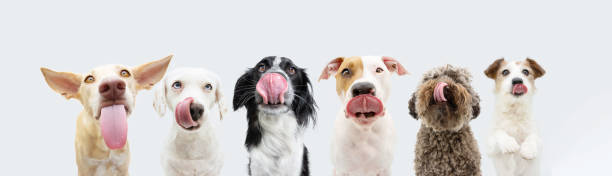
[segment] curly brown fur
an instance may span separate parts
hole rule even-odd
[[[409,103],[410,115],[417,119],[422,119],[422,125],[418,133],[417,137],[415,165],[416,175],[423,176],[436,176],[440,175],[451,176],[468,176],[481,175],[480,168],[480,161],[481,157],[478,148],[477,143],[469,126],[469,121],[477,117],[480,111],[479,103],[480,99],[470,84],[471,82],[471,74],[465,69],[449,65],[436,68],[426,73],[421,84],[413,95]],[[443,90],[447,102],[436,102],[433,97],[435,85],[440,82],[444,82],[448,84]]]

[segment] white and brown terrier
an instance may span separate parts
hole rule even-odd
[[[78,168],[78,175],[82,176],[101,175],[128,175],[129,155],[129,148],[127,144],[127,118],[133,110],[137,92],[144,89],[149,89],[163,77],[171,60],[172,54],[162,59],[144,64],[136,67],[128,67],[120,65],[109,65],[98,67],[85,74],[81,74],[66,72],[58,72],[42,67],[41,71],[48,85],[56,92],[68,99],[74,98],[80,101],[84,108],[78,116],[77,121],[75,142],[76,154],[76,161]]]
[[[495,91],[496,98],[493,128],[488,141],[489,151],[489,155],[492,157],[498,176],[512,176],[521,175],[528,176],[539,175],[539,160],[538,155],[541,150],[541,144],[535,123],[532,116],[532,99],[536,89],[534,82],[545,74],[545,70],[535,61],[528,58],[521,61],[507,61],[502,58],[495,61],[484,72],[487,77],[495,80]]]
[[[335,74],[336,82],[336,91],[344,106],[336,115],[335,128],[332,142],[331,153],[332,162],[335,168],[334,175],[355,175],[382,176],[391,175],[390,169],[393,158],[396,139],[396,132],[390,115],[386,110],[385,104],[390,96],[391,82],[390,78],[392,74],[404,75],[408,73],[399,62],[391,57],[371,56],[359,56],[355,57],[340,57],[333,60],[325,67],[319,79],[326,79]]]

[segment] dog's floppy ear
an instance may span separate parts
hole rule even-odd
[[[533,74],[534,78],[536,79],[543,76],[546,72],[536,61],[530,58],[526,58],[526,60],[529,66],[530,66],[534,73]]]
[[[396,72],[397,74],[401,76],[404,75],[409,74],[403,66],[395,59],[391,57],[385,56],[383,56],[382,59],[388,70],[392,72]]]
[[[414,119],[419,120],[418,115],[416,111],[416,96],[414,92],[410,100],[409,101],[409,113]]]
[[[56,92],[62,95],[67,99],[74,98],[78,98],[78,93],[82,79],[82,76],[78,74],[67,72],[57,72],[47,68],[41,67],[41,71],[46,81],[50,88],[51,88]]]
[[[475,119],[479,116],[480,112],[480,99],[478,95],[473,95],[472,104],[473,104],[472,107],[472,118],[470,119]]]
[[[504,58],[500,58],[500,59],[495,60],[484,72],[486,76],[492,79],[496,79],[497,73],[499,69],[504,61]]]
[[[217,87],[215,91],[215,95],[216,99],[215,102],[217,103],[219,114],[220,112],[220,119],[222,120],[225,115],[226,115],[228,110],[227,109],[225,99],[223,94],[221,90],[221,84],[218,78],[217,81]]]
[[[164,82],[166,81],[162,81],[162,84],[159,84],[156,88],[154,94],[153,107],[160,117],[163,117],[165,114],[168,107],[167,106],[166,91],[167,91],[165,83]]]
[[[163,77],[167,69],[173,55],[169,55],[162,59],[146,63],[139,66],[133,68],[134,77],[138,84],[138,89],[149,89],[153,87],[153,85],[160,81]]]
[[[254,95],[249,95],[249,93],[253,93],[255,90],[255,85],[251,85],[252,81],[249,77],[250,75],[249,70],[240,77],[237,81],[234,89],[233,102],[233,110],[235,111],[242,107],[243,106],[252,99],[254,99]]]
[[[344,57],[339,57],[331,61],[326,65],[321,74],[318,80],[319,81],[323,79],[323,80],[327,80],[329,77],[337,72],[340,66],[344,60]]]

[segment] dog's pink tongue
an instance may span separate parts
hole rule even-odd
[[[368,94],[363,94],[365,95],[360,95],[355,97],[351,99],[347,105],[347,106],[346,110],[350,117],[356,117],[362,114],[369,113],[374,113],[374,116],[376,116],[383,112],[383,105],[381,101],[376,97]]]
[[[439,82],[434,89],[434,100],[439,103],[440,102],[446,102],[447,100],[444,96],[444,87],[448,86],[448,84],[444,82]]]
[[[526,93],[528,91],[527,87],[523,84],[516,84],[514,85],[512,90],[513,94],[517,95]]]
[[[286,79],[281,75],[277,73],[267,73],[259,80],[256,86],[256,89],[263,99],[263,104],[280,104],[284,103],[284,94],[288,88],[288,84]]]
[[[190,111],[190,106],[193,101],[193,97],[188,97],[182,101],[177,104],[175,111],[175,115],[176,121],[181,127],[186,128],[188,128],[199,125],[194,121],[192,119],[192,117]]]
[[[127,118],[126,111],[124,105],[111,105],[113,106],[102,107],[100,117],[100,122],[101,132],[105,142],[107,146],[111,149],[117,149],[121,148],[126,144],[127,136]]]

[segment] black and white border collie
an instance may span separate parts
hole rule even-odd
[[[263,58],[254,68],[248,69],[237,81],[234,92],[233,107],[235,111],[244,106],[247,110],[248,127],[245,144],[249,153],[249,176],[309,176],[308,157],[308,152],[303,142],[303,132],[308,123],[315,120],[315,102],[312,96],[312,89],[310,81],[304,69],[297,66],[289,58],[271,56]]]

